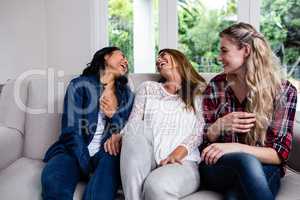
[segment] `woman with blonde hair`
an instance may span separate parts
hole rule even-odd
[[[121,163],[121,176],[125,199],[132,200],[163,200],[178,199],[196,191],[199,187],[200,181],[198,166],[200,159],[198,147],[201,143],[203,127],[204,123],[201,108],[201,96],[206,86],[205,80],[198,74],[184,55],[177,50],[171,49],[162,49],[159,53],[156,63],[157,68],[163,80],[160,82],[147,81],[140,86],[136,94],[132,112],[127,125],[122,131],[125,134],[122,140]]]
[[[200,165],[200,172],[204,187],[223,193],[226,199],[260,199],[267,200],[274,199],[280,187],[280,178],[285,174],[285,165],[291,148],[293,132],[293,127],[297,98],[297,91],[290,83],[281,76],[277,60],[263,35],[255,30],[251,25],[244,23],[238,23],[227,28],[220,33],[221,42],[219,60],[223,63],[224,73],[218,75],[211,80],[204,94],[203,103],[203,109],[205,121],[203,150],[201,156],[203,161]]]

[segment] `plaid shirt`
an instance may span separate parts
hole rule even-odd
[[[297,92],[295,87],[287,81],[282,82],[282,91],[274,103],[274,111],[273,118],[267,130],[265,146],[274,148],[285,164],[287,160],[292,145],[293,127],[295,114],[296,110]],[[222,117],[231,112],[245,111],[247,102],[247,97],[242,103],[238,100],[226,79],[226,74],[220,74],[213,78],[208,85],[204,93],[203,108],[204,117],[206,124],[204,128],[204,141],[201,149],[202,149],[209,145],[207,137],[207,131],[210,125],[214,123],[217,119]],[[216,142],[235,142],[244,143],[245,134],[226,134],[226,132],[222,132]]]

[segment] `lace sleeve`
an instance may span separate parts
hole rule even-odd
[[[131,111],[128,121],[125,127],[122,129],[121,134],[124,134],[129,128],[129,126],[134,126],[135,122],[143,120],[145,108],[147,96],[147,82],[145,82],[139,87],[136,93],[132,110]]]
[[[196,120],[193,129],[192,134],[185,138],[185,139],[180,145],[185,147],[188,151],[188,155],[189,154],[194,150],[199,147],[203,140],[203,130],[205,122],[204,121],[202,110],[202,98],[200,97],[195,101],[196,107]]]

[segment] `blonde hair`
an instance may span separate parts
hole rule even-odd
[[[186,105],[188,109],[193,109],[191,110],[195,111],[195,101],[194,103],[195,96],[203,93],[207,85],[205,79],[194,69],[192,65],[183,53],[177,50],[173,49],[163,49],[159,51],[159,54],[164,53],[164,52],[170,54],[171,56],[172,61],[175,65],[179,66],[179,72],[182,80],[181,87],[179,94],[182,99]]]
[[[266,131],[273,117],[274,103],[278,90],[280,89],[282,78],[280,71],[280,65],[277,58],[273,53],[271,49],[263,35],[255,30],[250,24],[242,23],[238,23],[227,28],[220,33],[220,37],[226,37],[232,40],[240,48],[246,45],[249,45],[251,49],[250,53],[245,62],[246,70],[245,82],[249,89],[248,98],[247,96],[248,103],[246,107],[246,112],[256,113],[256,124],[246,136],[245,143],[251,145],[258,145],[256,144],[264,145],[266,140]]]

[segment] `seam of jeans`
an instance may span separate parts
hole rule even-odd
[[[241,180],[241,177],[238,171],[238,170],[235,169],[235,168],[227,166],[222,165],[218,165],[222,167],[231,169],[237,176],[238,177],[238,181],[240,185],[243,190],[243,192],[246,194],[243,196],[248,197],[248,193],[246,191],[248,190],[245,190],[245,186],[241,183],[240,178]]]
[[[271,176],[270,177],[268,181],[268,183],[269,185],[271,181],[277,173],[280,173],[280,169],[277,169],[273,171]]]

